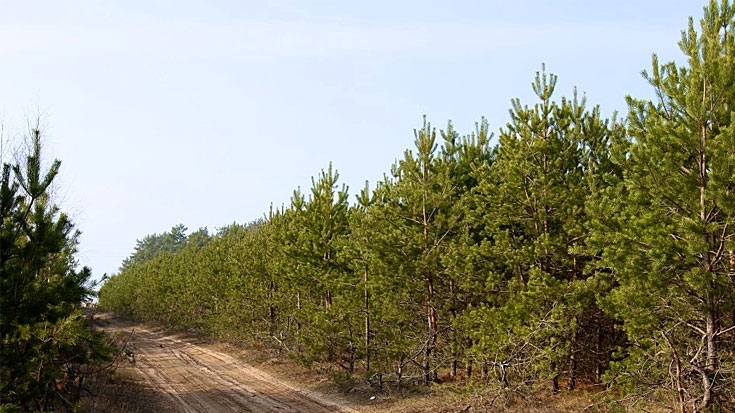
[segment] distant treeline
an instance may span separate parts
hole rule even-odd
[[[136,319],[158,322],[236,342],[258,342],[310,362],[329,363],[346,372],[370,375],[377,372],[397,386],[450,379],[492,383],[499,386],[544,385],[557,392],[581,383],[604,384],[626,409],[641,401],[669,405],[678,411],[735,410],[735,192],[735,9],[729,1],[711,1],[698,31],[691,22],[679,43],[688,60],[682,67],[653,59],[651,72],[643,72],[658,97],[654,102],[630,97],[627,120],[606,120],[574,92],[570,98],[555,98],[556,76],[540,71],[531,85],[538,99],[531,107],[513,99],[510,120],[495,139],[482,119],[472,134],[460,135],[450,123],[439,132],[427,121],[416,131],[414,144],[374,188],[364,187],[351,202],[331,165],[314,179],[308,195],[295,190],[289,206],[271,210],[262,222],[224,227],[213,235],[202,229],[187,236],[184,225],[139,241],[134,252],[100,290],[99,305]]]

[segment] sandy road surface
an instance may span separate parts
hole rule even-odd
[[[140,373],[148,385],[157,390],[170,402],[170,411],[190,413],[199,412],[270,412],[309,413],[342,412],[357,413],[354,409],[329,400],[325,396],[293,387],[276,379],[267,373],[223,353],[198,344],[140,326],[128,326],[113,322],[104,328],[108,332],[120,331],[130,338],[127,346],[134,351],[134,370]]]

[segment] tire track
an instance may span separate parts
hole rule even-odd
[[[242,362],[227,354],[202,347],[194,343],[136,326],[131,340],[135,353],[135,368],[150,386],[158,390],[171,404],[172,410],[184,413],[215,412],[284,413],[357,413],[357,411],[316,393],[304,391],[282,382],[265,372]],[[104,329],[111,333],[117,331],[131,333],[134,328],[116,326],[114,322]]]

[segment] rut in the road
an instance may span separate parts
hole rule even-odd
[[[243,363],[228,355],[137,326],[131,341],[135,347],[135,366],[150,387],[157,389],[170,401],[172,410],[187,413],[208,412],[250,412],[254,413],[277,412],[300,413],[357,412],[351,408],[326,399],[321,395],[297,389],[252,366]]]

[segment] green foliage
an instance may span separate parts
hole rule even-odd
[[[735,283],[732,277],[735,261],[732,242],[735,213],[732,189],[735,184],[735,136],[733,132],[733,108],[735,104],[735,44],[732,31],[735,27],[735,8],[727,2],[710,1],[697,33],[692,19],[679,44],[687,59],[686,66],[678,67],[674,62],[661,64],[654,54],[651,73],[643,72],[658,96],[657,102],[629,98],[629,136],[617,149],[626,155],[616,160],[623,173],[623,180],[608,189],[603,201],[615,214],[596,210],[596,215],[608,217],[598,220],[594,243],[603,248],[604,265],[614,272],[615,287],[603,301],[605,309],[619,320],[630,341],[626,359],[609,373],[610,381],[622,383],[634,394],[646,393],[652,385],[670,390],[679,410],[692,406],[701,411],[724,409],[723,397],[732,387],[734,347],[726,337],[735,327],[733,316]]]
[[[136,240],[136,245],[132,254],[123,261],[121,268],[123,270],[133,265],[142,263],[150,260],[160,254],[167,253],[176,253],[187,245],[186,227],[182,224],[177,224],[167,233],[149,235],[140,240]],[[206,244],[208,236],[205,229],[199,231],[195,237],[193,233],[195,242],[202,244]]]
[[[290,204],[270,211],[265,220],[245,226],[234,224],[209,237],[205,229],[186,237],[182,224],[165,234],[147,236],[100,291],[100,304],[119,313],[238,342],[249,341],[277,349],[310,364],[335,368],[333,376],[345,381],[354,371],[383,373],[386,381],[402,386],[409,378],[429,385],[448,374],[451,379],[497,378],[501,385],[545,382],[556,392],[564,382],[571,391],[578,381],[612,386],[611,392],[634,404],[646,395],[651,403],[674,403],[678,411],[732,409],[732,398],[725,390],[732,386],[735,324],[735,249],[733,245],[735,169],[735,59],[733,55],[733,5],[711,1],[698,33],[692,23],[679,42],[689,60],[685,67],[655,62],[648,77],[659,99],[656,103],[629,98],[628,123],[607,120],[574,91],[571,98],[555,99],[556,76],[540,71],[531,85],[538,99],[531,107],[513,99],[508,123],[493,146],[489,125],[483,118],[471,134],[462,137],[450,122],[439,132],[426,120],[414,134],[414,148],[406,151],[374,189],[366,185],[352,206],[331,165],[313,179],[310,192],[294,191]]]
[[[552,100],[557,77],[540,71],[532,85],[539,101],[534,107],[522,106],[519,100],[514,100],[511,121],[501,134],[494,162],[488,168],[475,170],[478,186],[462,198],[470,206],[465,223],[472,236],[464,250],[478,263],[471,268],[484,270],[486,276],[480,285],[488,294],[473,304],[477,307],[465,313],[458,323],[470,332],[476,355],[492,365],[505,364],[517,377],[540,377],[553,379],[553,389],[558,391],[558,378],[565,370],[570,389],[574,387],[578,368],[580,321],[582,314],[595,310],[593,284],[587,283],[586,265],[595,257],[586,249],[585,202],[600,183],[599,176],[605,165],[610,130],[596,108],[590,112],[585,109],[585,99],[578,99],[576,92],[571,100],[563,98],[559,103]]]
[[[456,189],[450,178],[450,164],[442,162],[438,152],[436,131],[425,119],[423,127],[415,131],[415,153],[409,150],[392,168],[393,179],[386,179],[378,189],[381,202],[373,205],[370,213],[376,217],[378,227],[383,229],[373,237],[375,256],[380,261],[381,269],[374,278],[378,296],[397,296],[404,305],[397,305],[396,301],[376,302],[381,320],[392,320],[390,324],[385,326],[388,332],[393,331],[392,337],[387,338],[396,341],[398,358],[405,358],[421,364],[424,384],[428,384],[436,375],[432,365],[444,321],[437,305],[445,295],[445,284],[444,269],[440,262],[442,252],[450,238],[453,224],[448,214]],[[455,136],[450,123],[445,134],[446,138],[441,151],[450,151]]]
[[[43,168],[40,131],[34,130],[30,142],[31,152],[27,154],[25,165],[4,163],[0,185],[0,335],[3,344],[0,350],[0,404],[15,407],[25,411],[44,411],[58,409],[72,410],[80,394],[65,395],[55,386],[56,382],[77,373],[79,365],[107,360],[111,353],[101,334],[92,330],[84,318],[80,306],[92,296],[89,283],[92,272],[86,267],[79,270],[74,258],[79,232],[75,231],[72,222],[52,202],[50,188],[59,171],[61,161],[55,160],[45,172]]]

